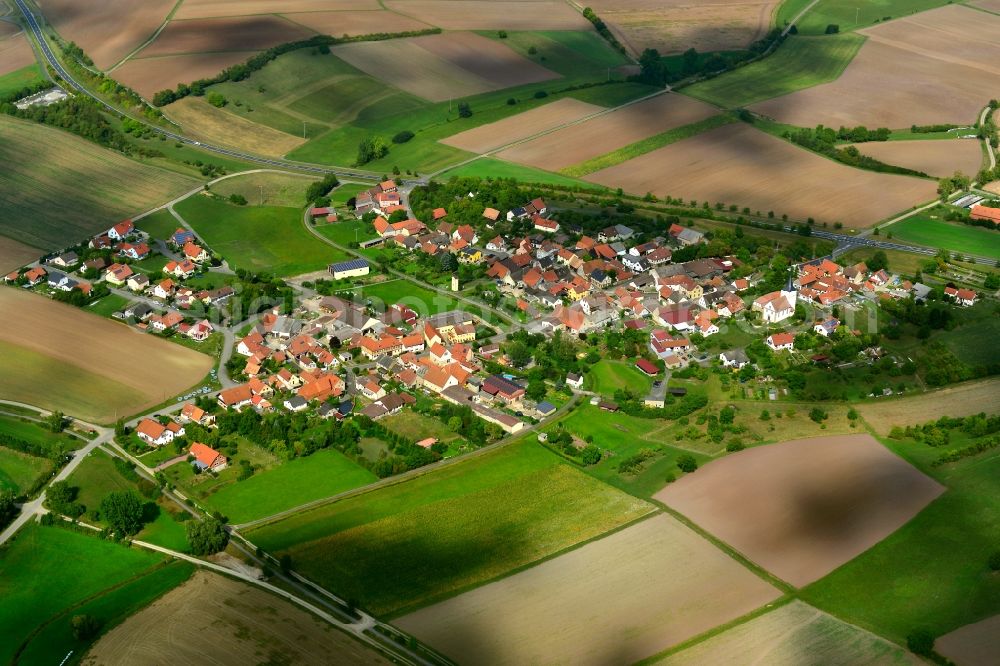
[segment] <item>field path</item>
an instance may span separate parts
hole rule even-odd
[[[995,153],[989,139],[985,139],[984,141],[989,157],[989,170],[995,168],[996,164],[996,160]],[[979,125],[982,126],[986,121],[987,117],[991,110],[991,108],[988,104],[983,110],[980,116]]]
[[[801,10],[789,23],[784,29],[780,36],[784,37],[788,35],[793,26],[795,26],[799,20],[817,4],[821,0],[812,0],[812,2]]]

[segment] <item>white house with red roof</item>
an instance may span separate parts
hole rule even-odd
[[[134,225],[132,220],[125,220],[118,223],[108,230],[106,235],[111,239],[120,241],[135,231]]]
[[[137,426],[135,432],[138,437],[147,443],[152,446],[163,446],[173,441],[174,437],[174,432],[158,422],[149,418],[145,418]]]
[[[206,470],[220,471],[226,467],[228,462],[226,457],[214,449],[200,442],[194,442],[190,448],[190,453],[194,458],[194,464],[201,470]]]
[[[948,286],[944,290],[944,295],[963,307],[969,307],[974,305],[978,296],[976,292],[970,289],[958,288]]]
[[[771,334],[766,340],[766,345],[774,351],[787,350],[793,350],[794,346],[794,334],[786,332]]]

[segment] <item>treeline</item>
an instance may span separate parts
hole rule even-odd
[[[63,456],[70,447],[68,441],[65,449],[60,447],[52,448],[28,441],[14,436],[8,433],[0,431],[0,446],[15,450],[29,455],[51,459],[57,459]]]
[[[890,433],[891,438],[899,440],[909,438],[935,448],[946,446],[951,442],[951,433],[957,430],[972,438],[980,438],[980,440],[962,448],[941,454],[931,465],[936,466],[952,462],[990,450],[1000,445],[1000,438],[993,436],[1000,431],[1000,416],[988,416],[985,412],[965,417],[949,417],[945,416],[921,425],[902,427],[894,427]]]
[[[843,148],[837,147],[838,131],[819,124],[815,129],[804,128],[783,133],[784,138],[800,146],[831,158],[846,165],[878,172],[889,173],[922,177],[927,177],[926,173],[902,167],[887,164],[863,154],[854,145]]]
[[[339,180],[335,174],[329,173],[322,180],[311,183],[308,187],[305,194],[306,202],[322,207],[329,206],[330,202],[328,195],[333,189],[339,185]]]
[[[933,125],[911,125],[910,131],[913,133],[935,133],[949,131],[958,127],[957,125],[949,124],[935,124]]]
[[[764,37],[750,45],[747,50],[728,53],[716,53],[700,54],[693,47],[683,53],[678,67],[671,67],[668,60],[655,49],[645,49],[639,59],[640,73],[629,79],[637,82],[660,87],[695,76],[706,78],[713,78],[725,72],[742,66],[764,54],[783,41],[780,29],[774,28]]]
[[[621,53],[627,55],[627,49],[618,40],[602,20],[590,7],[585,7],[582,13],[584,17],[591,22],[597,32],[610,44]]]
[[[379,438],[389,446],[389,455],[385,455],[368,465],[372,472],[381,479],[415,469],[440,460],[447,448],[445,444],[438,442],[429,449],[421,447],[365,416],[361,415],[355,415],[354,420],[364,435]]]
[[[304,48],[316,48],[328,54],[330,46],[352,42],[377,41],[434,34],[442,32],[440,28],[429,29],[389,33],[378,33],[348,37],[335,37],[327,35],[317,35],[308,39],[281,44],[254,55],[245,62],[230,66],[212,78],[196,80],[190,84],[179,83],[175,90],[165,89],[154,94],[152,102],[155,106],[160,107],[190,95],[203,96],[207,87],[228,81],[233,82],[242,81],[281,55]]]

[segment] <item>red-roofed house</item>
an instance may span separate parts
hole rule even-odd
[[[220,471],[227,466],[227,458],[219,452],[204,444],[199,442],[194,442],[190,448],[190,454],[195,458],[194,462],[200,470],[207,470]]]
[[[139,438],[152,446],[162,446],[173,441],[175,433],[158,422],[148,418],[144,418],[138,425],[135,432]]]
[[[976,204],[970,210],[970,218],[974,220],[984,220],[992,222],[996,225],[1000,225],[1000,208],[994,208]]]
[[[646,359],[640,359],[634,364],[640,371],[649,376],[655,376],[659,374],[659,370],[656,366]]]
[[[784,350],[792,350],[794,347],[794,334],[785,332],[770,335],[766,340],[766,345],[775,351]]]
[[[123,240],[125,237],[134,232],[134,223],[130,220],[125,220],[113,226],[107,233],[108,237],[114,240]]]

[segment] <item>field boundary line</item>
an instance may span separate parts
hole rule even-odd
[[[174,16],[185,0],[177,0],[176,2],[159,27],[153,33],[150,37],[105,71],[105,73],[109,74],[119,67],[124,64],[135,55],[155,41],[162,32],[172,20]]]

